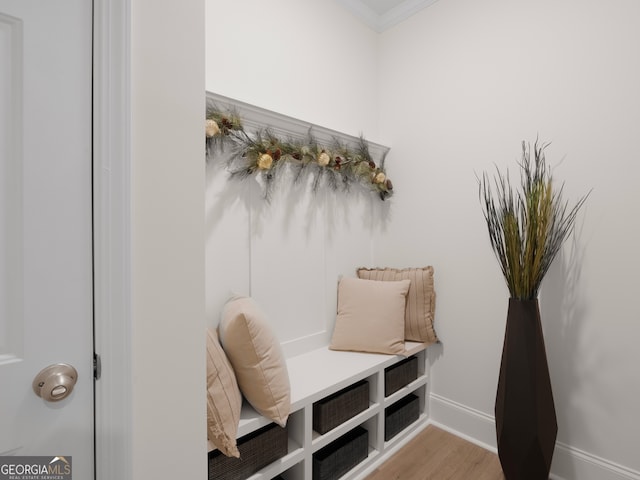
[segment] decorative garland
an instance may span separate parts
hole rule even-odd
[[[262,128],[250,135],[246,132],[239,116],[234,111],[223,111],[209,104],[206,116],[206,136],[207,158],[213,158],[214,147],[218,147],[222,150],[226,144],[231,146],[231,154],[227,160],[227,168],[232,177],[245,178],[251,176],[259,177],[265,184],[265,198],[269,199],[277,174],[285,165],[293,170],[295,183],[306,173],[313,176],[312,187],[315,192],[321,183],[325,183],[333,189],[341,188],[348,190],[353,183],[376,192],[382,201],[391,196],[393,192],[392,181],[387,178],[384,167],[384,155],[378,166],[372,159],[366,142],[362,136],[355,150],[335,139],[331,146],[319,144],[312,134],[310,128],[305,141],[278,138],[269,128]]]

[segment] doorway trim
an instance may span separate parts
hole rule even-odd
[[[130,96],[131,0],[94,0],[93,95],[93,171],[94,259],[94,347],[102,362],[101,377],[95,384],[95,480],[117,479],[132,480],[133,471],[132,448],[132,413],[131,334],[132,319],[131,300],[131,179]]]

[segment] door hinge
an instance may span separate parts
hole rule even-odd
[[[100,356],[96,353],[94,353],[93,362],[93,372],[94,378],[95,380],[99,380],[101,376],[101,360]]]

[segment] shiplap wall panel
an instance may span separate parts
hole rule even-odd
[[[302,186],[292,189],[290,180],[282,178],[282,187],[275,192],[271,202],[261,210],[259,218],[252,218],[251,269],[251,279],[252,295],[265,311],[281,343],[287,344],[326,329],[325,321],[324,280],[325,262],[324,227],[321,204],[317,204],[315,195]]]
[[[248,295],[251,291],[250,286],[250,213],[252,209],[250,191],[251,185],[228,181],[226,172],[221,164],[209,161],[206,168],[205,213],[205,253],[206,263],[205,267],[206,303],[207,324],[212,327],[218,324],[222,307],[232,294]]]

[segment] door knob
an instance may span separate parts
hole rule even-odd
[[[42,398],[46,401],[53,402],[59,401],[70,395],[77,380],[78,376],[76,369],[70,365],[61,363],[48,366],[38,373],[33,382],[32,386],[36,395]]]

